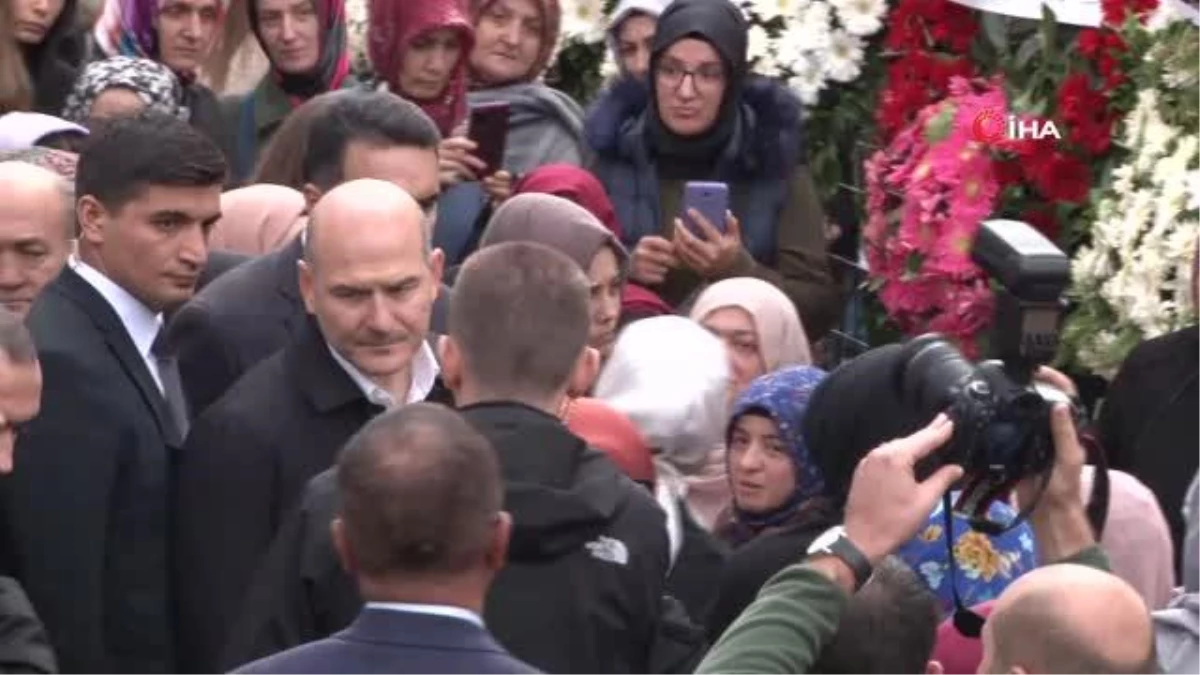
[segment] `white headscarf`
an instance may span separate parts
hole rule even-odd
[[[612,353],[595,387],[594,395],[627,415],[638,426],[646,441],[659,457],[685,476],[702,468],[713,448],[722,445],[728,420],[727,399],[730,380],[728,361],[723,343],[696,323],[679,316],[663,316],[646,319],[630,324],[619,336]]]

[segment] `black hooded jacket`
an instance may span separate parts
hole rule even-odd
[[[506,486],[505,508],[514,518],[508,563],[495,580],[487,599],[484,618],[488,628],[513,655],[547,672],[650,673],[669,557],[664,515],[647,492],[622,475],[606,456],[589,448],[552,416],[517,403],[496,403],[465,407],[461,412],[497,449]],[[243,615],[226,650],[223,665],[230,668],[340,630],[355,617],[362,604],[353,580],[341,571],[327,528],[337,509],[334,469],[317,476],[307,488],[300,508],[287,519],[254,583]]]

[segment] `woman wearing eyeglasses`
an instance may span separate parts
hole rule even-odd
[[[619,81],[588,119],[587,137],[597,159],[593,170],[607,188],[624,228],[624,243],[632,252],[631,277],[677,306],[703,284],[731,277],[755,276],[780,287],[796,305],[812,341],[822,337],[837,320],[842,302],[826,262],[822,210],[807,162],[800,101],[784,85],[748,73],[746,20],[734,4],[724,0],[676,0],[660,16],[652,49],[648,81],[643,84],[630,77]],[[699,222],[699,235],[685,228],[680,221],[684,189],[688,181],[716,181],[728,184],[730,215],[724,223]]]

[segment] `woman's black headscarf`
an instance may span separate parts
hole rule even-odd
[[[676,0],[660,15],[651,52],[650,105],[647,120],[648,137],[658,158],[659,168],[667,177],[678,178],[703,177],[733,136],[739,123],[740,94],[748,71],[747,45],[748,26],[742,13],[730,0]],[[684,137],[673,133],[662,123],[653,89],[657,71],[663,55],[670,46],[684,38],[696,38],[709,42],[721,57],[726,70],[726,88],[717,120],[711,128],[698,136]]]
[[[909,403],[903,400],[899,379],[906,361],[902,344],[891,344],[871,350],[844,364],[828,376],[812,395],[804,420],[803,434],[811,455],[824,474],[826,495],[840,508],[846,500],[854,471],[860,460],[876,447],[888,441],[910,435],[928,424],[931,418],[924,417]]]

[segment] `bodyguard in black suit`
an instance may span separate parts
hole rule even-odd
[[[441,272],[441,254],[428,249],[419,206],[405,191],[389,183],[373,179],[347,182],[329,192],[314,209],[302,264],[299,268],[301,295],[313,317],[298,328],[293,341],[282,351],[257,365],[196,420],[182,453],[179,475],[177,547],[181,641],[185,668],[210,673],[251,577],[285,516],[311,477],[331,467],[343,442],[385,408],[427,399],[436,386],[439,365],[425,339]],[[436,155],[429,151],[423,160],[436,170]]]
[[[481,618],[487,589],[505,561],[511,530],[511,517],[502,510],[502,485],[496,454],[488,441],[452,410],[432,404],[415,404],[376,418],[348,443],[339,458],[336,473],[342,503],[333,526],[334,543],[346,569],[356,577],[367,603],[350,627],[333,636],[255,662],[238,671],[252,673],[531,673],[537,670],[510,655],[488,632]]]
[[[168,348],[158,337],[163,309],[180,305],[191,293],[207,258],[206,231],[220,215],[219,196],[225,173],[224,157],[213,143],[177,118],[153,114],[114,121],[95,132],[78,163],[76,213],[80,228],[78,255],[34,304],[27,322],[37,344],[45,380],[41,412],[16,444],[21,470],[12,477],[6,493],[19,578],[47,628],[64,672],[171,672],[175,666],[168,556],[170,466],[185,431],[186,409]]]
[[[302,242],[300,237],[283,248],[256,258],[220,277],[179,311],[171,322],[171,341],[178,346],[180,367],[187,396],[194,412],[199,415],[256,364],[282,348],[306,319],[297,281],[296,267],[301,258]],[[337,91],[336,100],[316,115],[303,164],[306,197],[311,208],[324,193],[345,181],[368,177],[388,181],[408,191],[431,217],[440,189],[436,162],[431,168],[424,162],[409,162],[410,154],[422,151],[436,153],[440,138],[437,128],[418,107],[392,94],[383,92]],[[444,332],[446,294],[440,294],[432,321],[435,332]]]

